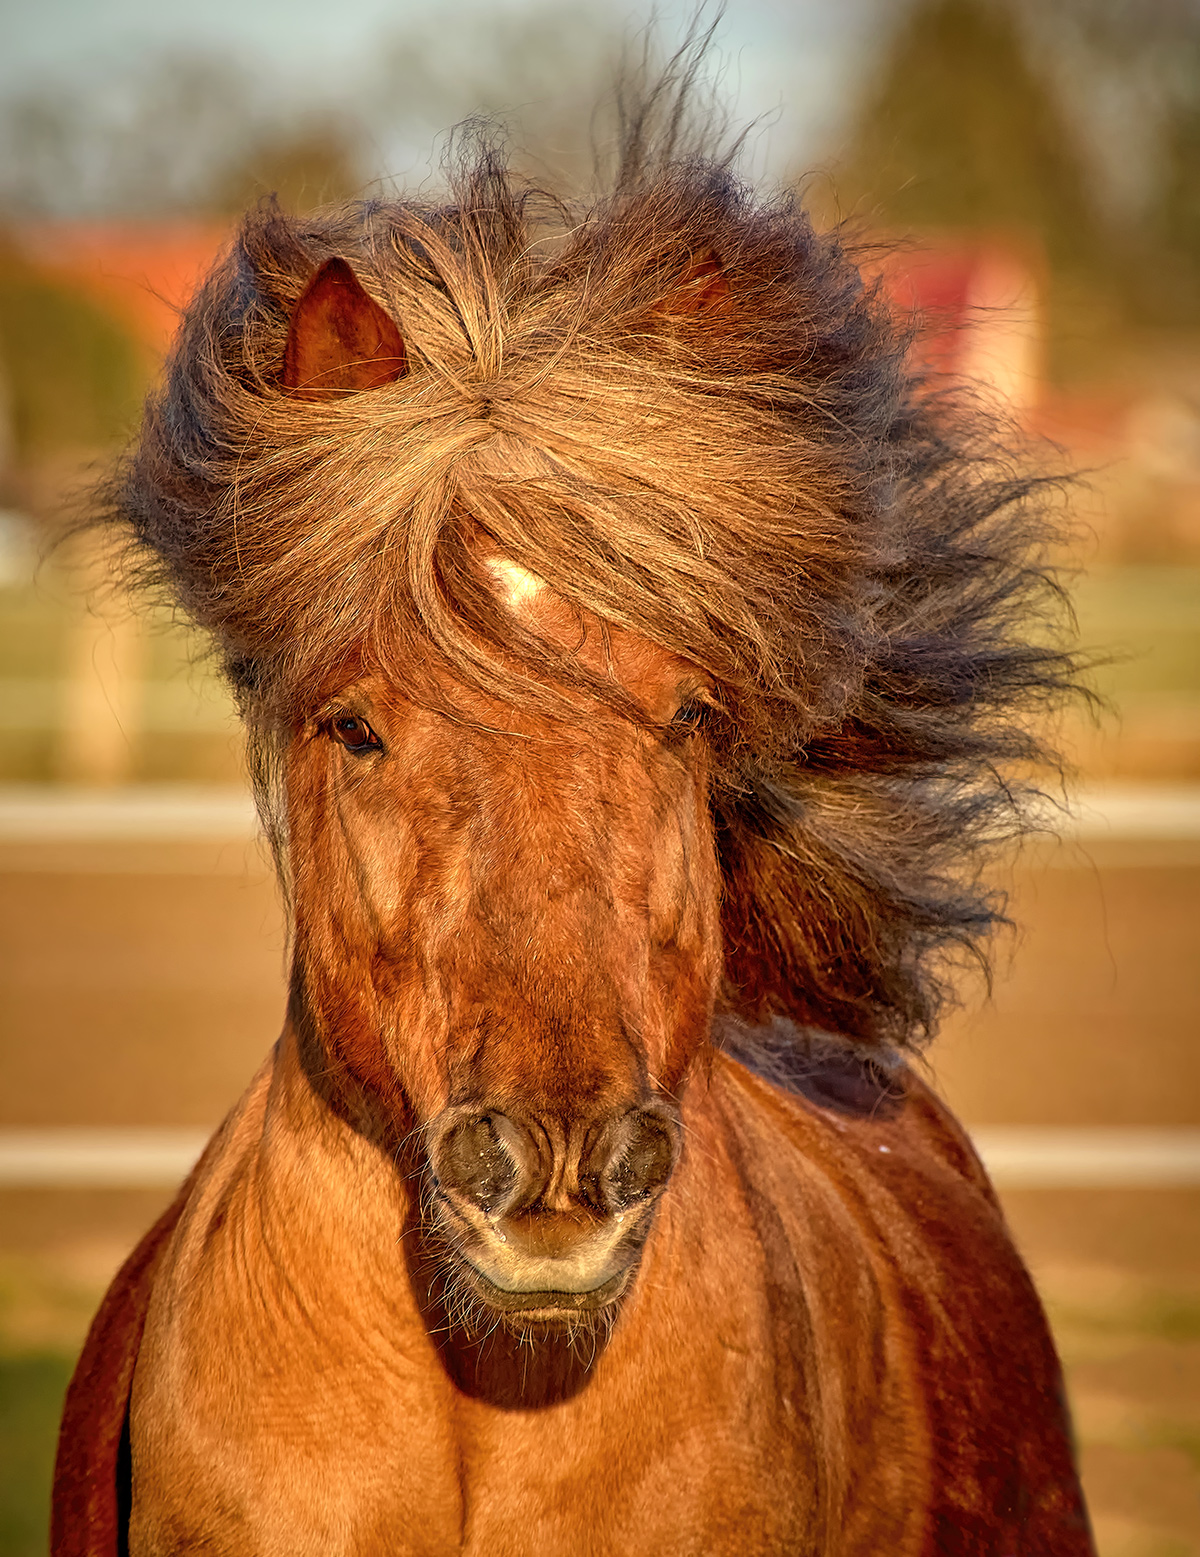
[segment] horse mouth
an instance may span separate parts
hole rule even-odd
[[[481,1217],[451,1197],[439,1195],[433,1229],[447,1292],[457,1291],[459,1301],[451,1306],[472,1325],[498,1322],[525,1332],[531,1327],[571,1329],[614,1308],[632,1283],[650,1224],[649,1204],[596,1225],[582,1238],[547,1237],[546,1226],[524,1227]]]
[[[462,1273],[478,1302],[504,1317],[517,1319],[525,1323],[570,1324],[573,1318],[597,1314],[617,1301],[626,1290],[633,1267],[623,1268],[596,1286],[585,1290],[529,1289],[511,1289],[499,1286],[470,1262],[464,1261]]]

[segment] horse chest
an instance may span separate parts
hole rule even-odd
[[[478,1376],[453,1382],[423,1335],[395,1351],[320,1359],[290,1338],[291,1367],[281,1370],[277,1346],[261,1334],[197,1391],[195,1374],[185,1377],[178,1360],[198,1353],[175,1335],[165,1348],[149,1347],[139,1366],[132,1431],[136,1472],[130,1552],[140,1557],[198,1548],[238,1556],[421,1557],[454,1553],[579,1557],[586,1553],[738,1554],[804,1550],[803,1532],[814,1525],[814,1452],[800,1374],[780,1376],[774,1348],[753,1347],[744,1333],[708,1333],[681,1347],[679,1335],[656,1335],[647,1315],[635,1314],[626,1343],[612,1346],[582,1388],[545,1379],[541,1387],[564,1398],[514,1410],[503,1383],[490,1374],[492,1399]]]
[[[444,1557],[448,1555],[746,1557],[804,1553],[857,1557],[921,1551],[931,1515],[980,1523],[983,1553],[1012,1500],[987,1465],[1007,1458],[1039,1402],[1001,1398],[1017,1366],[964,1372],[963,1355],[983,1357],[970,1305],[954,1317],[956,1281],[930,1309],[905,1287],[908,1257],[889,1253],[856,1198],[833,1193],[832,1170],[852,1148],[832,1126],[788,1105],[803,1151],[775,1132],[773,1152],[758,1149],[770,1114],[728,1112],[719,1128],[696,1117],[674,1195],[665,1199],[637,1281],[612,1331],[527,1341],[499,1326],[470,1340],[425,1308],[403,1257],[394,1184],[364,1156],[350,1172],[332,1147],[317,1170],[310,1142],[307,1176],[283,1176],[277,1195],[255,1180],[239,1199],[247,1154],[213,1166],[156,1277],[132,1395],[133,1496],[131,1557],[196,1550],[245,1557]],[[942,1241],[917,1226],[966,1225],[956,1181],[934,1165],[908,1189],[922,1207],[917,1220],[885,1201],[926,1268]],[[1016,1258],[994,1247],[998,1226],[972,1244],[973,1282],[994,1271],[989,1310],[1021,1307]],[[930,1479],[932,1434],[939,1434],[950,1483],[940,1490]],[[925,1160],[897,1133],[893,1156]],[[285,1241],[263,1206],[284,1206]],[[938,1402],[949,1369],[951,1416]]]

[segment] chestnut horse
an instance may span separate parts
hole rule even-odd
[[[1040,590],[1038,485],[1009,465],[989,429],[912,378],[907,334],[835,235],[818,235],[791,204],[755,202],[722,161],[650,144],[635,124],[615,187],[588,209],[563,211],[521,186],[487,144],[464,163],[447,204],[369,203],[297,220],[260,210],[199,295],[108,509],[152,574],[214,638],[247,720],[260,801],[284,873],[294,945],[289,1007],[280,1041],[167,1213],[122,1270],[98,1314],[67,1399],[55,1489],[54,1553],[572,1557],[1087,1553],[1092,1550],[1049,1331],[986,1177],[963,1132],[904,1056],[934,1026],[952,952],[979,944],[999,910],[978,877],[978,853],[1021,819],[1007,763],[1035,756],[1024,714],[1071,682],[1071,660],[1025,629]]]

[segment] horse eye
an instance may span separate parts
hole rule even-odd
[[[370,751],[383,749],[379,738],[367,723],[359,717],[348,714],[335,716],[330,725],[330,735],[354,755],[361,755]]]
[[[698,699],[689,699],[678,708],[671,721],[672,727],[679,731],[689,732],[696,729],[702,723],[705,713],[705,704]]]

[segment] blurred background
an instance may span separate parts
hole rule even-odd
[[[281,911],[248,804],[231,704],[186,623],[106,589],[110,560],[83,545],[41,561],[46,538],[134,430],[183,303],[246,205],[269,191],[296,208],[361,192],[435,186],[447,128],[476,111],[502,116],[535,177],[586,185],[610,134],[612,73],[623,49],[642,50],[650,7],[575,0],[280,0],[0,0],[0,1315],[0,1553],[44,1552],[49,1473],[61,1394],[98,1294],[274,1040],[282,1017],[285,955]],[[1073,714],[1058,734],[1077,770],[1076,800],[1058,841],[1037,842],[1006,866],[1017,930],[999,945],[994,992],[968,986],[929,1063],[992,1165],[1015,1233],[1042,1287],[1067,1367],[1089,1496],[1104,1557],[1200,1554],[1200,70],[1200,0],[728,0],[712,67],[734,123],[753,122],[744,153],[750,177],[797,188],[822,225],[848,219],[862,235],[900,243],[883,266],[898,303],[927,317],[926,353],[941,372],[978,381],[1085,477],[1066,496],[1074,543],[1066,554],[1083,643],[1109,656],[1093,679],[1108,708],[1096,722]],[[691,14],[659,6],[658,49],[681,37]]]

